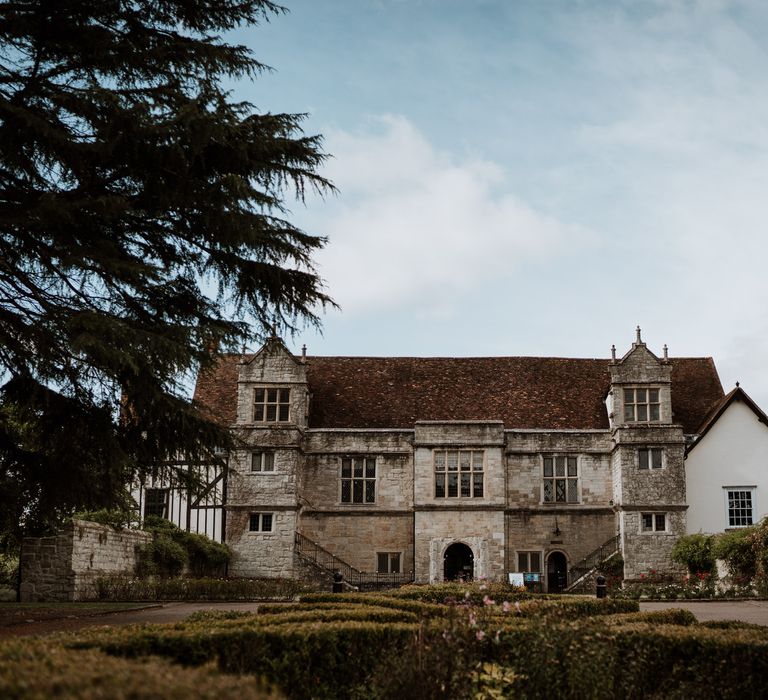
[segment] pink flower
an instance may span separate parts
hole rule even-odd
[[[511,608],[511,605],[509,601],[503,601],[502,608],[504,613],[509,613]]]
[[[490,606],[495,605],[495,601],[488,596],[489,595],[485,595],[483,599],[483,604],[486,606]]]
[[[479,642],[483,640],[485,636],[485,632],[482,630],[478,630],[476,633],[476,638]]]
[[[479,590],[481,590],[482,591],[487,589],[487,588],[486,584],[482,583],[481,585],[480,583]]]
[[[468,619],[470,626],[474,627],[477,623],[477,618],[475,614],[471,612],[470,611],[468,618]]]
[[[522,612],[521,608],[520,603],[516,601],[515,604],[516,613],[519,614],[523,613]]]
[[[465,599],[469,599],[470,597],[470,593],[469,591],[465,591],[464,597]]]

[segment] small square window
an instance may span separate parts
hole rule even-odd
[[[288,422],[290,415],[290,388],[256,388],[254,391],[254,422]]]
[[[401,573],[401,552],[379,552],[377,555],[377,573],[387,574],[385,573],[397,574]]]
[[[658,422],[660,419],[660,392],[658,388],[625,388],[623,391],[624,413],[624,418],[626,422]]]
[[[641,528],[642,532],[665,532],[667,529],[667,519],[665,513],[641,513]]]
[[[274,452],[254,452],[251,456],[251,472],[274,472]]]
[[[638,465],[639,469],[661,469],[663,464],[663,448],[640,448],[638,451]]]
[[[251,513],[249,519],[249,530],[255,532],[271,532],[273,528],[273,513]]]

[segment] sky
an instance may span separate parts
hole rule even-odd
[[[324,313],[322,334],[308,330],[286,341],[297,353],[304,342],[313,355],[485,356],[518,355],[609,358],[612,343],[621,357],[630,348],[638,324],[650,349],[660,355],[666,343],[671,356],[713,356],[726,392],[737,382],[768,411],[768,235],[768,2],[758,0],[282,0],[290,12],[228,38],[250,46],[256,58],[275,69],[251,83],[239,82],[233,92],[262,111],[307,113],[305,132],[322,134],[330,158],[320,172],[337,186],[338,194],[291,204],[291,219],[307,231],[329,238],[316,263],[328,291],[342,309]]]

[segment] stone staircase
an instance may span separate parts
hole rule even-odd
[[[360,590],[378,590],[386,588],[394,588],[413,581],[413,574],[403,574],[364,572],[347,563],[301,533],[295,532],[295,550],[300,569],[306,578],[330,587],[335,572],[340,571],[346,583]]]
[[[594,588],[593,583],[601,567],[607,562],[619,554],[620,539],[618,534],[608,540],[569,569],[568,578],[570,583],[562,592],[569,593],[577,593],[592,592]]]

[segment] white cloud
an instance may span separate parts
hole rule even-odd
[[[471,158],[460,159],[434,148],[425,136],[402,116],[383,116],[370,121],[373,128],[363,133],[326,132],[328,151],[335,156],[324,171],[340,190],[339,198],[314,208],[315,228],[329,236],[329,247],[319,256],[320,269],[331,293],[346,313],[359,313],[417,303],[423,313],[443,313],[461,295],[481,283],[497,280],[500,284],[528,261],[565,254],[575,246],[582,246],[592,238],[588,232],[533,209],[505,188],[505,172],[497,163]]]

